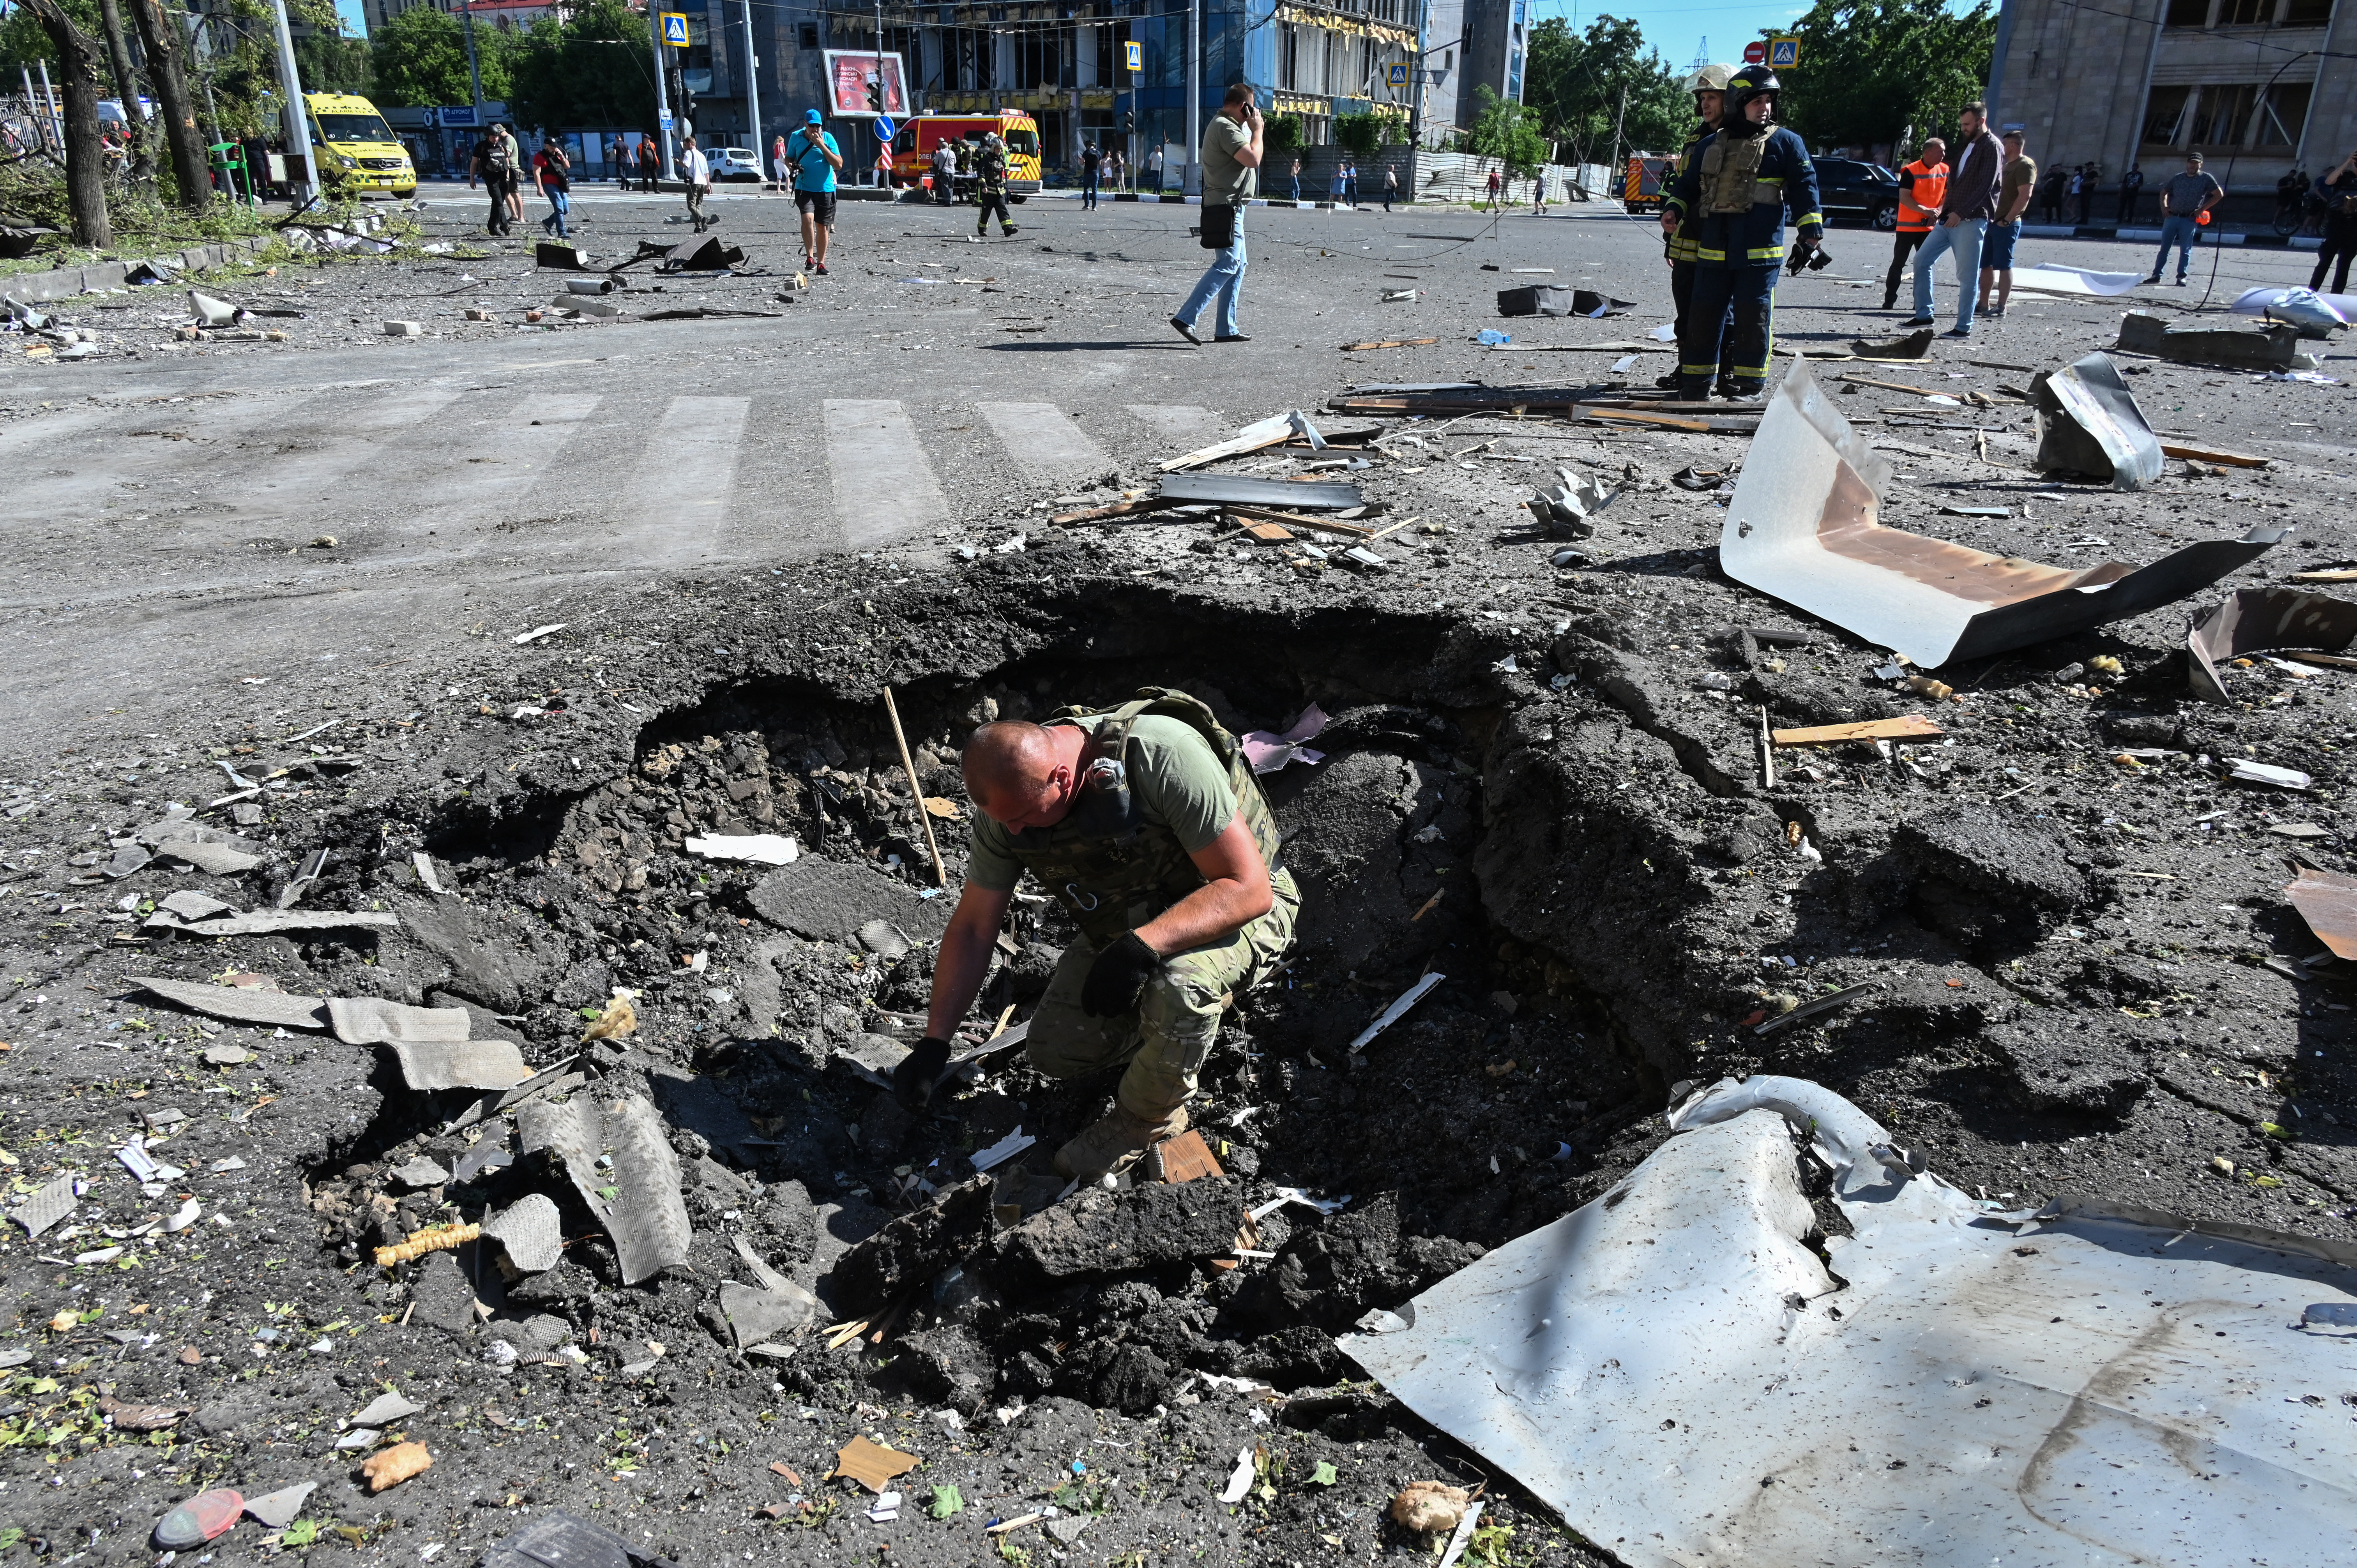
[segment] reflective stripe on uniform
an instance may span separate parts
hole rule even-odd
[[[1775,246],[1753,248],[1748,252],[1748,258],[1754,262],[1771,262],[1782,260],[1786,253],[1785,246]]]
[[[1822,227],[1824,220],[1821,213],[1813,212],[1799,217],[1795,221],[1797,226],[1804,227],[1813,225]]]
[[[1722,263],[1727,260],[1727,252],[1722,250],[1716,250],[1697,245],[1695,252],[1695,259],[1700,262],[1714,262]]]

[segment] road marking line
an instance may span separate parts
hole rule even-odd
[[[835,515],[848,547],[855,549],[900,537],[948,521],[951,510],[909,417],[899,400],[825,400],[823,405],[825,443]]]
[[[681,396],[671,399],[653,435],[641,479],[639,531],[655,530],[651,538],[641,532],[642,561],[656,564],[683,564],[709,553],[717,542],[726,516],[751,399],[741,396]]]
[[[977,412],[989,423],[1012,456],[1023,465],[1048,467],[1095,467],[1101,472],[1111,461],[1105,451],[1055,403],[984,403],[975,404]]]

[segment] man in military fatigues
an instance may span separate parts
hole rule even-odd
[[[1675,176],[1692,164],[1702,141],[1717,129],[1722,110],[1724,91],[1732,74],[1732,67],[1715,63],[1697,68],[1684,84],[1694,99],[1699,124],[1674,167],[1664,175],[1664,186],[1674,185]],[[1683,225],[1667,239],[1666,252],[1672,274],[1671,285],[1675,313],[1674,324],[1679,342],[1684,341],[1686,316],[1693,288],[1696,246]],[[1659,387],[1674,388],[1679,384],[1680,372],[1674,369],[1656,381]],[[1722,357],[1721,376],[1731,382],[1731,362]]]
[[[1005,143],[997,134],[985,134],[976,157],[977,239],[985,234],[991,212],[996,209],[1004,234],[1010,237],[1018,231],[1011,220],[1006,199],[1008,171]]]
[[[1772,304],[1779,269],[1785,256],[1784,220],[1789,207],[1799,231],[1796,245],[1803,255],[1816,250],[1823,229],[1813,163],[1798,135],[1774,124],[1774,106],[1781,87],[1769,68],[1751,64],[1729,78],[1721,128],[1702,142],[1677,178],[1661,217],[1664,235],[1690,234],[1695,245],[1695,274],[1681,342],[1680,389],[1682,399],[1706,399],[1728,334],[1727,316],[1732,306],[1733,381],[1724,391],[1734,397],[1755,397],[1765,390],[1772,347]]]
[[[1061,903],[1082,934],[1065,951],[1031,1023],[1026,1047],[1032,1064],[1053,1078],[1075,1078],[1123,1065],[1114,1111],[1060,1147],[1053,1161],[1058,1173],[1088,1180],[1125,1167],[1156,1144],[1186,1130],[1188,1102],[1227,1005],[1274,967],[1291,941],[1299,896],[1289,873],[1276,867],[1279,834],[1241,746],[1199,699],[1152,687],[1109,714],[1068,710],[1044,726],[1007,720],[977,728],[963,754],[963,772],[978,817],[965,884],[936,958],[927,1036],[895,1072],[895,1090],[905,1106],[922,1108],[947,1065],[950,1036],[978,993],[1017,882],[1025,871]]]

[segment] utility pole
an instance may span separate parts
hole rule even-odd
[[[887,108],[885,81],[882,69],[884,50],[884,38],[881,16],[881,0],[875,0],[875,63],[876,105],[879,113]],[[879,171],[870,170],[870,178],[879,187],[888,187],[888,179]],[[875,123],[871,120],[871,132]]]
[[[294,49],[285,0],[273,0],[281,87],[284,97],[283,124],[289,156],[301,156],[307,178],[300,182],[290,181],[290,188],[303,202],[311,199],[322,187],[318,170],[314,166],[318,151],[312,146],[308,132],[308,119]]]
[[[1621,159],[1622,132],[1625,122],[1625,115],[1628,89],[1624,81],[1621,91],[1613,136],[1613,161],[1608,168],[1608,180],[1614,177],[1614,173],[1623,166]]]
[[[755,52],[755,39],[753,27],[753,0],[743,0],[743,13],[746,59],[745,76],[749,128],[749,142],[758,167],[767,167],[767,152],[762,143],[758,83],[759,59]],[[759,187],[757,183],[755,194],[759,195]]]
[[[673,166],[673,147],[667,87],[667,65],[663,42],[662,13],[659,2],[650,4],[649,11],[658,113],[658,133],[660,136],[662,169],[667,170]]]
[[[1198,169],[1201,137],[1200,115],[1202,100],[1201,20],[1202,0],[1189,0],[1189,37],[1187,71],[1187,145],[1184,167],[1190,174]],[[1200,174],[1195,174],[1195,186],[1200,194]],[[1188,177],[1182,173],[1182,193],[1186,188]]]
[[[484,102],[480,82],[478,54],[469,0],[461,0],[460,5],[470,80],[471,102],[476,112],[477,128],[481,129],[481,113]]]

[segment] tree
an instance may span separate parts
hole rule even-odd
[[[1380,106],[1366,113],[1338,116],[1332,122],[1333,143],[1357,156],[1372,156],[1384,146],[1403,145],[1406,139],[1405,115],[1395,109]]]
[[[552,131],[564,126],[651,125],[655,113],[654,91],[646,59],[649,44],[648,21],[621,0],[591,0],[562,22],[544,18],[524,34],[511,62],[512,85],[507,98],[517,124]]]
[[[128,177],[133,190],[147,200],[155,196],[156,166],[153,151],[155,127],[141,109],[141,84],[132,63],[117,0],[99,0],[102,34],[118,99],[124,110],[128,156]]]
[[[1801,67],[1780,73],[1786,91],[1779,114],[1814,148],[1905,143],[1952,124],[1958,107],[1983,95],[1994,51],[1996,14],[1985,0],[1964,14],[1948,11],[1943,0],[1816,0],[1811,10],[1782,32],[1801,38]]]
[[[171,158],[178,204],[191,212],[201,212],[212,196],[205,139],[198,128],[194,102],[183,70],[181,51],[188,35],[184,15],[176,9],[167,11],[162,0],[127,0],[138,32]]]
[[[326,25],[315,23],[308,33],[294,39],[298,72],[307,93],[331,93],[369,96],[373,94],[372,51],[369,40],[344,34],[342,17],[333,15]]]
[[[1553,147],[1537,124],[1537,117],[1525,103],[1501,99],[1485,84],[1476,87],[1480,106],[1474,125],[1466,137],[1466,150],[1474,156],[1498,159],[1511,175],[1528,178],[1548,161]]]
[[[370,41],[374,85],[373,99],[381,105],[424,107],[468,104],[474,101],[462,21],[457,16],[421,4],[404,11],[374,31]],[[509,91],[507,63],[512,33],[487,26],[478,31],[479,63],[482,70],[484,97],[490,102],[503,102]]]
[[[57,65],[53,84],[61,91],[69,208],[74,237],[81,245],[102,249],[113,244],[113,230],[104,193],[104,161],[96,109],[100,95],[97,43],[56,0],[21,0],[49,40]]]
[[[1683,147],[1696,124],[1690,97],[1682,90],[1682,77],[1645,43],[1637,23],[1606,15],[1598,16],[1583,35],[1574,35],[1563,17],[1544,18],[1532,28],[1526,59],[1524,101],[1534,108],[1547,135],[1574,145],[1573,162],[1595,161],[1610,156],[1616,127],[1626,146],[1660,152]]]

